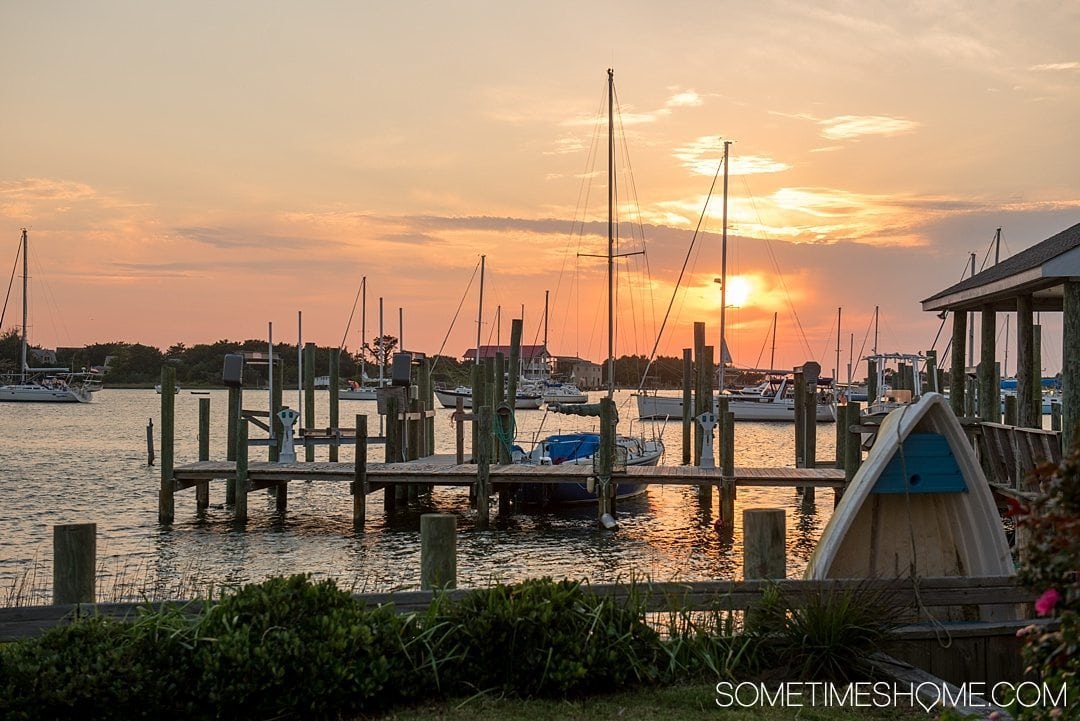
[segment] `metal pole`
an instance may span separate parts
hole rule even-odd
[[[724,171],[722,225],[722,265],[721,272],[722,278],[721,291],[720,328],[719,370],[718,378],[719,392],[722,393],[725,387],[725,355],[726,343],[725,339],[726,327],[727,253],[727,231],[729,172],[729,149],[732,142],[725,140],[723,161]]]
[[[486,256],[482,254],[481,259],[480,281],[479,290],[476,345],[475,356],[474,362],[477,367],[480,363],[480,351],[482,327],[482,318],[483,298],[484,280],[485,264]]]
[[[608,251],[607,255],[608,273],[608,368],[607,398],[612,399],[614,390],[614,362],[613,269],[614,227],[613,215],[614,211],[614,133],[613,110],[614,95],[613,70],[608,69],[608,211]]]
[[[302,311],[298,311],[298,316],[297,357],[298,361],[297,380],[297,409],[298,417],[303,417],[303,385],[302,381],[303,357],[302,328]]]

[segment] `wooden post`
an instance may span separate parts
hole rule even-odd
[[[875,359],[867,359],[867,400],[868,406],[872,406],[880,397],[882,389],[878,387],[878,361]]]
[[[994,383],[996,356],[996,313],[992,306],[984,305],[981,312],[980,334],[981,340],[980,361],[977,372],[979,385],[978,392],[978,415],[985,422],[1001,423],[1000,396],[1000,387]]]
[[[966,408],[965,398],[966,384],[966,364],[965,353],[967,329],[967,313],[963,311],[952,311],[953,320],[951,345],[952,353],[950,371],[950,405],[955,415],[959,417],[964,416]]]
[[[419,459],[422,441],[422,424],[420,420],[413,420],[407,419],[405,423],[406,437],[406,459],[412,461]],[[418,501],[421,494],[421,485],[413,483],[406,486],[408,501]],[[409,398],[406,402],[406,407],[409,411],[408,416],[413,417],[422,409],[422,401]]]
[[[243,395],[240,387],[230,386],[228,390],[227,427],[227,449],[226,457],[228,461],[237,461],[237,432],[240,422]],[[230,505],[235,503],[235,476],[229,476],[226,480],[226,504]]]
[[[460,465],[464,464],[464,399],[460,396],[455,399],[455,426],[456,434],[455,438],[456,442],[456,463]]]
[[[847,427],[847,410],[846,405],[836,404],[835,408],[836,412],[835,462],[834,467],[841,470],[844,467],[846,442],[848,438]]]
[[[846,408],[846,418],[845,427],[848,435],[845,444],[844,466],[845,474],[845,484],[849,484],[860,467],[862,460],[862,440],[860,431],[851,429],[861,424],[861,404],[856,401],[849,401]]]
[[[600,444],[595,457],[596,461],[595,468],[597,479],[596,491],[597,499],[597,518],[599,523],[606,528],[612,529],[615,524],[613,513],[612,490],[612,471],[614,456],[615,437],[614,412],[614,400],[606,397],[600,400]]]
[[[693,425],[693,368],[692,349],[686,348],[683,352],[682,405],[682,464],[687,465],[691,463],[692,457],[692,442],[691,437]]]
[[[478,409],[474,408],[474,412],[477,416],[478,436],[479,448],[475,455],[477,464],[476,501],[478,513],[477,528],[484,529],[488,528],[490,517],[490,475],[492,428],[492,407],[486,405]]]
[[[475,419],[475,412],[483,405],[483,387],[484,383],[481,365],[478,363],[473,365],[470,372],[471,410],[474,415],[474,421],[470,423],[471,433],[471,438],[470,453],[475,463],[479,446],[478,435],[478,424]]]
[[[1042,326],[1034,323],[1032,329],[1033,363],[1032,384],[1033,428],[1043,428],[1043,418],[1042,362],[1041,353]]]
[[[704,376],[706,372],[704,359],[705,337],[705,323],[696,321],[693,326],[694,334],[694,354],[695,362],[693,418],[697,417],[707,409],[704,393]],[[695,422],[693,426],[694,441],[693,462],[695,466],[700,464],[701,451],[703,439],[701,426]]]
[[[725,522],[723,527],[728,537],[733,533],[735,506],[737,495],[737,487],[734,479],[735,465],[734,451],[735,447],[735,426],[734,413],[728,410],[728,404],[727,399],[721,399],[721,417],[723,418],[721,466],[722,479],[720,489],[720,516]]]
[[[96,523],[56,525],[53,528],[53,604],[66,604],[94,603],[96,599]],[[164,386],[162,390],[164,396],[165,390]]]
[[[434,395],[431,377],[431,370],[432,358],[425,357],[421,362],[419,372],[419,397],[421,401],[421,406],[424,411],[434,411]],[[425,457],[433,455],[435,451],[435,420],[434,416],[423,418],[423,445],[421,455]]]
[[[365,525],[366,515],[366,498],[369,491],[369,485],[367,475],[367,452],[368,448],[367,429],[367,415],[355,414],[355,427],[356,431],[354,455],[354,477],[351,490],[353,499],[353,518],[354,528],[361,531]]]
[[[329,427],[339,432],[340,426],[339,416],[340,412],[340,400],[338,395],[340,380],[340,349],[332,349],[330,354],[329,383],[328,393],[329,397]],[[329,462],[337,462],[339,455],[339,444],[335,442],[330,445],[329,452]]]
[[[804,389],[803,419],[804,427],[804,468],[816,468],[817,428],[817,386],[820,375],[820,364],[814,361],[809,361],[802,366]],[[804,494],[814,495],[814,487],[810,486],[804,488]]]
[[[148,421],[146,432],[147,452],[148,459],[147,464],[149,466],[153,466],[155,461],[153,422],[151,417]]]
[[[210,455],[210,398],[199,398],[199,461],[209,461]],[[196,511],[203,511],[209,507],[209,481],[199,481],[196,485]]]
[[[1062,446],[1063,455],[1070,452],[1078,433],[1077,425],[1080,420],[1080,282],[1071,280],[1064,283],[1063,315],[1062,370]]]
[[[925,381],[922,385],[922,394],[929,392],[942,392],[942,389],[938,382],[937,355],[937,351],[933,349],[926,351]]]
[[[175,480],[173,476],[174,467],[175,391],[175,369],[170,366],[163,366],[161,373],[161,383],[162,387],[161,398],[161,456],[159,502],[159,523],[166,524],[172,523],[174,519],[174,500]]]
[[[1033,298],[1029,293],[1016,297],[1016,366],[1015,375],[1017,382],[1016,398],[1017,406],[1014,422],[1004,421],[1010,425],[1017,425],[1029,428],[1041,428],[1041,387],[1038,391],[1039,406],[1035,406],[1033,392],[1036,388],[1035,380],[1042,372],[1036,369],[1034,358],[1033,337],[1034,333]]]
[[[315,427],[315,396],[314,387],[316,344],[311,341],[305,344],[303,355],[304,361],[304,425],[307,430]],[[313,444],[307,441],[305,436],[305,462],[311,462],[315,461],[315,448]]]
[[[794,371],[794,429],[795,451],[795,468],[806,468],[806,429],[805,414],[806,386],[804,374],[801,367],[796,367]]]
[[[1018,425],[1018,398],[1014,395],[1007,395],[1004,399],[1004,424],[1012,426]]]
[[[511,324],[511,344],[508,362],[507,397],[511,409],[510,420],[511,428],[516,428],[516,419],[515,414],[518,379],[520,375],[521,347],[523,328],[523,319],[512,319]],[[507,454],[507,462],[509,462],[509,454]]]
[[[248,426],[246,420],[240,419],[237,429],[237,439],[238,447],[237,451],[234,514],[235,519],[242,521],[247,519],[248,505]]]
[[[280,459],[280,449],[284,433],[284,428],[278,414],[283,408],[283,363],[277,363],[274,367],[274,374],[268,423],[273,430],[274,442],[269,446],[268,461],[277,463]]]
[[[782,579],[786,577],[786,519],[784,510],[777,508],[757,508],[743,510],[744,567],[744,579]]]
[[[456,516],[450,514],[426,513],[421,515],[420,523],[421,539],[421,590],[456,589]]]

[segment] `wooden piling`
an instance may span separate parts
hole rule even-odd
[[[153,466],[155,461],[154,436],[153,421],[151,417],[148,421],[146,432],[147,454],[148,459],[147,464],[149,466]]]
[[[840,469],[844,468],[846,443],[848,437],[847,428],[847,421],[846,404],[839,404],[835,405],[836,413],[835,436],[835,462],[834,467]]]
[[[456,589],[456,516],[449,514],[427,513],[421,515],[420,522],[421,546],[421,590]]]
[[[172,523],[174,519],[174,501],[175,481],[173,475],[174,466],[175,396],[175,368],[166,365],[161,371],[161,455],[159,501],[159,523],[166,524]]]
[[[248,512],[248,434],[247,420],[240,419],[237,428],[237,450],[235,482],[234,519],[241,521],[246,520]]]
[[[455,460],[458,465],[464,464],[464,399],[460,396],[455,399],[455,421],[456,431],[455,442],[456,440],[455,451],[456,455]]]
[[[477,465],[476,500],[478,514],[477,527],[481,529],[488,529],[490,517],[490,494],[491,490],[489,474],[492,454],[491,450],[492,432],[492,407],[487,405],[473,410],[477,417],[478,431],[477,438],[479,445],[475,453],[475,457]]]
[[[925,380],[921,386],[921,391],[920,395],[929,392],[941,392],[942,388],[939,382],[939,374],[937,364],[937,351],[932,349],[925,352],[926,361],[925,370]]]
[[[237,461],[237,431],[240,421],[242,405],[242,391],[240,387],[230,386],[228,390],[227,427],[227,438],[226,459],[230,461]],[[226,504],[230,505],[235,503],[235,476],[229,476],[226,481]]]
[[[366,500],[369,489],[367,474],[367,451],[368,447],[367,428],[367,415],[356,414],[355,419],[356,434],[354,452],[354,477],[351,489],[353,504],[353,525],[358,530],[362,530],[365,524],[366,516]]]
[[[867,399],[868,405],[872,405],[879,399],[883,389],[878,387],[878,361],[874,359],[867,359]]]
[[[272,430],[271,434],[274,441],[268,447],[268,460],[275,463],[280,460],[280,454],[281,444],[284,437],[284,428],[278,414],[283,408],[283,363],[279,363],[274,366],[274,377],[271,383],[271,393],[268,423]]]
[[[950,372],[950,405],[954,413],[958,418],[964,416],[966,409],[965,393],[967,388],[966,379],[966,359],[965,355],[967,328],[967,313],[962,311],[955,311],[951,314],[953,318],[951,343],[952,353]]]
[[[693,366],[692,349],[686,348],[683,352],[682,405],[682,464],[687,465],[691,463],[692,457],[693,404]]]
[[[595,468],[597,477],[596,494],[598,499],[597,508],[597,517],[600,524],[607,528],[613,527],[612,478],[612,471],[615,449],[614,400],[606,397],[600,400],[600,429],[601,441],[595,457],[596,461]]]
[[[806,462],[806,425],[805,420],[806,406],[806,384],[804,374],[801,367],[796,367],[794,371],[794,430],[795,452],[795,468],[807,468]]]
[[[329,426],[336,431],[340,428],[340,400],[338,395],[340,382],[340,349],[332,349],[330,355],[329,380],[328,394],[329,398]],[[339,452],[338,443],[329,446],[329,462],[338,462]]]
[[[695,419],[708,409],[704,395],[704,376],[706,372],[704,359],[705,337],[705,323],[696,321],[693,326],[694,336],[694,356],[695,362],[693,415]],[[703,439],[701,426],[695,422],[693,426],[694,443],[693,448],[693,465],[699,466]]]
[[[847,434],[844,457],[845,483],[849,484],[860,467],[862,460],[862,440],[861,433],[857,428],[861,423],[861,404],[856,401],[849,401],[846,407],[846,419],[845,426]]]
[[[199,461],[210,461],[210,398],[199,398],[199,429],[198,434],[199,452]],[[203,511],[209,507],[209,481],[199,481],[196,485],[196,511]]]
[[[477,451],[479,447],[478,434],[478,424],[475,420],[475,414],[477,409],[484,405],[483,400],[483,375],[482,368],[479,362],[472,366],[470,373],[471,409],[474,416],[474,421],[470,424],[471,432],[471,438],[470,453],[475,463]],[[479,349],[476,354],[479,355]]]
[[[55,525],[53,529],[53,604],[95,603],[96,597],[96,524],[92,523]]]
[[[1076,438],[1080,421],[1080,282],[1069,280],[1064,283],[1062,354],[1063,359],[1062,372],[1062,397],[1061,446],[1063,453],[1069,453]]]
[[[1004,399],[1004,424],[1012,426],[1018,425],[1018,414],[1019,406],[1017,396],[1013,395],[1007,395]]]
[[[786,518],[784,509],[774,508],[756,508],[743,510],[744,579],[782,579],[786,577]]]
[[[1052,400],[1050,405],[1051,425],[1051,430],[1059,432],[1062,430],[1062,405],[1060,401]]]
[[[315,393],[314,389],[315,367],[316,344],[312,342],[305,343],[303,354],[304,362],[303,374],[304,378],[304,427],[310,429],[315,427]],[[305,440],[305,462],[311,462],[315,460],[315,446]]]
[[[1031,399],[1032,403],[1032,428],[1042,428],[1043,405],[1041,344],[1042,336],[1042,327],[1038,324],[1032,324],[1033,370],[1031,375],[1032,389]]]
[[[735,424],[734,413],[727,410],[728,406],[727,399],[721,399],[722,437],[721,471],[722,477],[720,488],[720,510],[721,518],[726,520],[725,530],[729,536],[733,531],[737,488],[734,480],[735,456],[734,452],[735,444]]]

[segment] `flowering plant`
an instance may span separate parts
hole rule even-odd
[[[1028,502],[1010,502],[1010,512],[1015,518],[1019,543],[1024,548],[1019,574],[1022,582],[1039,595],[1034,603],[1037,615],[1055,620],[1057,624],[1049,626],[1031,626],[1018,633],[1024,640],[1023,656],[1027,665],[1026,672],[1040,682],[1059,688],[1066,685],[1074,698],[1063,708],[1040,708],[1018,709],[1020,719],[1080,718],[1075,700],[1080,666],[1080,519],[1080,445],[1075,445],[1059,467],[1047,463],[1035,471],[1040,490],[1039,495]]]

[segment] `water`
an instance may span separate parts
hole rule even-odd
[[[618,504],[619,531],[599,530],[593,508],[524,511],[502,519],[494,508],[491,530],[477,531],[465,488],[436,488],[429,501],[385,517],[379,493],[369,496],[367,522],[362,533],[353,529],[347,484],[339,482],[290,482],[287,514],[282,518],[274,513],[274,501],[263,490],[251,493],[247,524],[237,525],[224,505],[224,481],[211,483],[210,510],[197,516],[193,489],[177,493],[175,523],[166,527],[156,523],[160,469],[147,466],[146,427],[151,418],[159,436],[160,397],[152,390],[104,389],[92,404],[0,404],[0,601],[47,602],[51,594],[52,526],[67,523],[97,523],[100,600],[158,598],[299,572],[337,579],[340,585],[361,592],[419,588],[419,514],[434,511],[453,513],[459,518],[458,585],[464,587],[543,576],[605,582],[647,577],[660,582],[741,578],[742,549],[739,525],[744,507],[781,507],[787,511],[788,576],[800,576],[833,507],[833,492],[819,489],[815,503],[802,504],[793,488],[744,488],[737,494],[735,535],[726,539],[713,528],[719,501],[703,508],[693,486],[653,486],[644,496]],[[740,423],[736,427],[736,465],[794,467],[794,436],[791,424]],[[198,396],[183,391],[175,397],[176,465],[197,460]],[[556,432],[595,429],[595,419],[520,410],[518,442]],[[681,462],[681,427],[679,423],[622,422],[620,432],[661,432],[668,450],[663,465]],[[225,458],[226,391],[211,391],[211,459]],[[454,453],[454,431],[449,410],[438,409],[436,419],[436,453]],[[351,427],[355,413],[368,413],[371,434],[378,428],[374,401],[342,401],[341,425]],[[818,424],[818,458],[834,457],[834,425]],[[266,409],[267,392],[247,390],[244,408]],[[637,415],[628,391],[615,396],[623,419]],[[317,394],[316,426],[328,424],[327,394]],[[352,445],[341,448],[340,460],[352,461]],[[285,393],[285,403],[297,406],[296,391]],[[381,460],[382,446],[371,446],[372,460]],[[252,448],[252,459],[265,458],[265,448]],[[316,458],[325,461],[329,449],[320,446]]]

